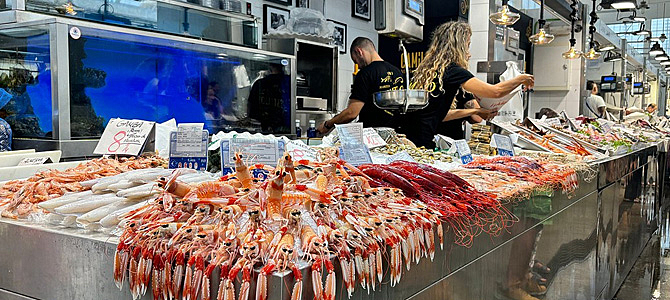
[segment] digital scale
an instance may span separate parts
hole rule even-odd
[[[375,0],[375,28],[380,34],[402,39],[408,42],[419,42],[423,40],[423,29],[425,14],[425,0]]]
[[[615,75],[609,75],[607,76],[602,76],[601,79],[600,87],[600,91],[605,93],[612,92],[617,92],[622,90],[622,88],[619,83],[620,79],[621,78]]]
[[[634,95],[640,95],[649,94],[650,92],[650,88],[648,83],[639,82],[635,82],[634,81],[632,90]]]

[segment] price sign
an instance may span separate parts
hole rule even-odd
[[[454,140],[454,146],[455,146],[462,163],[466,164],[473,161],[471,150],[467,142],[464,139]]]
[[[111,119],[108,123],[94,151],[95,154],[120,155],[139,155],[143,149],[149,136],[152,132],[154,127],[154,122],[139,120]]]
[[[286,143],[282,140],[274,138],[227,138],[221,140],[220,145],[222,169],[223,174],[234,173],[234,157],[235,153],[239,152],[245,160],[252,161],[256,164],[262,164],[275,166],[283,154],[286,150]]]
[[[496,145],[497,151],[498,149],[498,154],[502,156],[514,156],[514,151],[512,142],[509,136],[502,135],[498,134],[493,134],[493,136],[492,137]]]
[[[201,125],[198,130],[197,127],[183,127],[179,126],[177,131],[170,132],[169,168],[187,168],[205,171],[206,170],[207,164],[207,147],[209,135],[208,130],[203,130]]]
[[[52,162],[50,158],[48,157],[34,157],[32,158],[24,158],[19,162],[17,166],[19,166],[40,165],[46,163],[50,163]]]
[[[292,140],[288,140],[286,146],[286,150],[292,157],[293,161],[300,160],[320,161],[318,151],[308,146],[304,143],[300,141]]]
[[[368,147],[361,143],[356,144],[343,144],[340,148],[340,158],[346,161],[355,166],[359,166],[359,165],[372,163],[371,156]]]
[[[370,149],[377,147],[385,146],[387,144],[376,131],[372,128],[365,128],[363,131],[363,141],[366,146]]]
[[[556,117],[554,118],[548,118],[544,121],[548,126],[557,127],[561,127],[562,125],[560,118]]]
[[[389,164],[395,161],[404,161],[415,162],[415,160],[409,155],[407,151],[404,150],[392,155],[386,159],[386,163]]]
[[[540,123],[539,120],[531,118],[528,118],[528,120],[533,126],[539,130],[543,130],[544,129]]]
[[[361,144],[364,142],[363,137],[363,123],[351,123],[347,124],[342,124],[344,125],[335,124],[341,144]]]
[[[600,125],[601,128],[604,133],[607,133],[611,131],[612,129],[611,124],[607,121],[600,119],[597,120]]]

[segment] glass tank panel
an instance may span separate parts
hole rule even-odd
[[[46,26],[31,26],[27,27],[0,30],[0,117],[6,120],[12,128],[14,137],[21,138],[52,138],[52,105],[49,31]]]
[[[110,118],[142,119],[163,122],[173,118],[178,122],[203,122],[210,132],[237,130],[268,133],[282,133],[287,134],[291,132],[291,96],[290,61],[282,57],[203,45],[87,28],[81,28],[82,38],[69,40],[71,134],[73,138],[92,138],[99,137]]]
[[[155,30],[170,33],[183,35],[256,48],[258,47],[257,33],[258,29],[256,22],[245,16],[238,18],[230,14],[219,14],[217,9],[201,7],[197,4],[168,0],[118,0],[114,1],[102,0],[75,0],[71,2],[60,0],[26,0],[26,6],[27,10],[64,16],[75,18],[91,20],[113,24]]]

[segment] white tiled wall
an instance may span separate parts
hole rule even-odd
[[[476,65],[478,61],[488,61],[488,37],[489,23],[488,19],[489,13],[489,0],[472,0],[470,8],[469,23],[472,29],[472,34],[470,50],[471,57],[469,63],[469,70],[480,79],[486,81],[487,77],[486,73],[476,73]]]
[[[369,38],[377,45],[378,39],[378,35],[374,27],[373,21],[366,21],[351,16],[351,0],[310,0],[310,7],[319,10],[325,5],[325,17],[345,24],[347,25],[347,54],[341,54],[339,59],[338,80],[338,103],[337,105],[338,111],[344,109],[347,105],[348,98],[350,93],[350,87],[352,83],[352,75],[354,68],[354,64],[351,60],[348,49],[351,43],[356,37],[363,36]],[[257,16],[262,16],[264,4],[290,9],[295,7],[295,0],[290,7],[271,2],[260,0],[248,0],[252,5],[252,13]],[[372,7],[372,16],[374,16],[374,7]]]

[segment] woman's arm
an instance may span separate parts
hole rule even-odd
[[[447,114],[443,120],[443,122],[470,117],[478,116],[484,119],[490,118],[493,112],[489,110],[481,108],[467,108],[465,109],[453,109],[449,110]]]
[[[528,88],[532,88],[534,84],[534,76],[527,74],[522,74],[512,79],[493,85],[487,83],[475,77],[471,78],[462,85],[463,88],[481,98],[499,98],[507,95],[520,85],[524,85]]]

